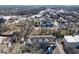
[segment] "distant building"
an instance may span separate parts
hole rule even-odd
[[[41,20],[41,27],[49,27],[49,28],[53,27],[53,22],[49,20]]]
[[[0,17],[0,23],[5,23],[6,19],[3,18],[5,17]]]
[[[16,16],[10,16],[10,19],[8,20],[17,20],[20,19]]]
[[[36,15],[31,16],[31,18],[39,18],[43,15],[38,14]]]

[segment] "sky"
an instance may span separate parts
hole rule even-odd
[[[79,0],[0,0],[0,5],[79,5]]]

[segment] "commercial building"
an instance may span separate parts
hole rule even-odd
[[[67,54],[68,53],[79,53],[79,35],[74,35],[76,36],[65,36],[64,39],[64,48]]]

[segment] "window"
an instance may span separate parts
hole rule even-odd
[[[79,46],[76,46],[76,49],[79,49]]]

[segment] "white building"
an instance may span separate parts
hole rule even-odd
[[[64,43],[69,46],[71,47],[75,47],[74,48],[78,45],[79,45],[79,36],[65,36],[64,39]]]
[[[64,46],[65,50],[69,53],[79,53],[79,35],[74,35],[76,36],[65,36],[64,39]]]
[[[35,17],[39,18],[43,15],[40,14],[35,15],[31,16],[31,18],[35,18]]]
[[[0,44],[1,44],[6,37],[0,37]]]

